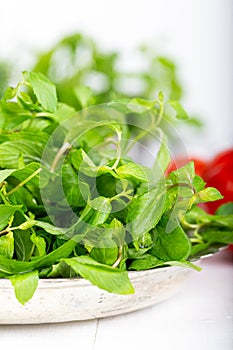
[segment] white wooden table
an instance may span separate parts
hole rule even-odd
[[[0,326],[0,349],[8,349],[17,349],[40,348],[44,350],[54,346],[54,350],[72,348],[83,350],[137,350],[141,349],[184,350],[233,350],[233,342],[233,253],[229,251],[224,251],[202,261],[202,273],[193,272],[180,291],[169,300],[149,308],[129,314],[105,319],[81,322],[72,322],[57,324],[31,325],[10,325]]]

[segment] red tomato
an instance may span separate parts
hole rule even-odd
[[[233,200],[233,149],[230,149],[219,154],[210,162],[203,173],[203,177],[209,187],[214,187],[218,189],[224,197],[224,199],[213,202],[207,203],[207,208],[209,213],[214,213],[217,208],[222,204]]]
[[[229,251],[230,249],[233,253],[233,245],[231,243],[229,246]]]
[[[233,149],[229,149],[229,150],[224,151],[218,154],[217,155],[210,163],[210,164],[212,167],[216,167],[218,168],[222,166],[225,168],[231,168],[232,171],[233,167]]]
[[[198,158],[194,157],[180,157],[172,161],[171,162],[168,167],[166,171],[166,175],[167,175],[171,172],[183,166],[189,162],[192,161],[194,161],[195,169],[196,174],[200,176],[204,173],[205,170],[207,165],[206,162]]]

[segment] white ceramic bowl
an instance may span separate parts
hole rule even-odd
[[[126,313],[144,308],[165,300],[174,294],[179,288],[191,270],[180,267],[164,267],[145,271],[135,271],[129,272],[130,279],[135,289],[135,294],[122,296],[106,292],[92,285],[87,281],[81,278],[71,279],[43,279],[39,280],[38,287],[32,299],[23,306],[16,300],[13,289],[9,280],[4,279],[0,279],[0,324],[30,324],[49,323],[100,318]]]

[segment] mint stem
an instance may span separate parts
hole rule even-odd
[[[7,197],[15,192],[20,188],[22,187],[34,177],[40,173],[42,169],[43,168],[38,168],[36,171],[27,178],[17,185],[17,186],[7,193],[6,194]]]

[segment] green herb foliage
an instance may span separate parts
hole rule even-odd
[[[84,110],[78,114],[75,109],[58,100],[55,87],[43,74],[34,72],[24,72],[22,81],[15,88],[7,87],[0,104],[0,277],[10,279],[19,302],[24,304],[33,296],[40,278],[75,277],[87,279],[93,284],[112,293],[127,294],[134,292],[127,270],[142,270],[171,265],[199,269],[192,261],[197,257],[220,246],[233,243],[233,211],[230,203],[219,209],[215,215],[209,215],[198,207],[199,203],[221,199],[221,195],[215,188],[206,188],[203,180],[197,176],[192,162],[164,177],[164,173],[170,160],[166,136],[160,123],[166,118],[166,106],[174,109],[173,118],[187,118],[187,114],[178,101],[165,99],[161,92],[153,101],[139,99],[129,100],[124,103],[110,103]],[[142,140],[149,131],[153,135],[160,135],[160,147],[152,168],[137,163],[128,153],[136,142]],[[89,90],[80,88],[75,91],[83,106],[87,105]]]
[[[185,113],[177,100],[182,96],[182,88],[177,75],[177,67],[169,58],[158,55],[152,47],[142,47],[134,51],[134,56],[138,57],[144,63],[143,68],[139,68],[137,71],[128,69],[127,71],[123,70],[120,63],[122,56],[121,52],[113,51],[105,51],[100,49],[95,41],[81,33],[77,33],[63,38],[47,51],[43,53],[39,56],[33,70],[44,74],[56,85],[58,93],[59,100],[79,110],[88,106],[106,102],[116,99],[132,98],[139,95],[143,98],[151,99],[162,89],[167,94],[165,95],[173,100],[178,114],[182,117]],[[63,69],[61,74],[60,60],[63,60]],[[136,96],[133,87],[138,86]]]

